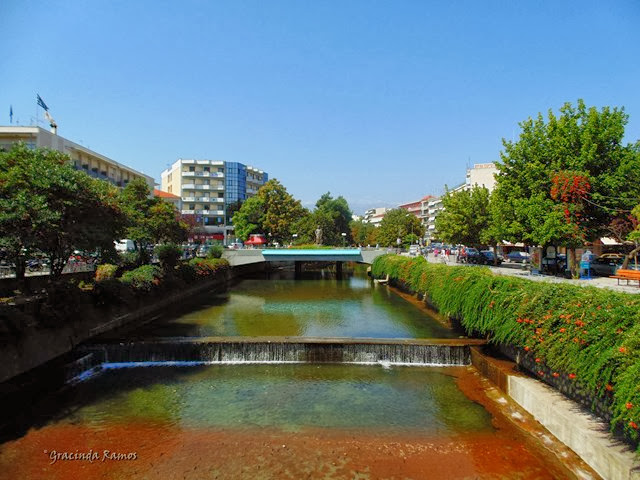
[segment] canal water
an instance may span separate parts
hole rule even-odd
[[[284,336],[374,338],[454,338],[459,335],[442,326],[426,311],[408,302],[381,285],[374,285],[366,274],[366,267],[359,265],[349,269],[345,268],[342,278],[338,279],[329,270],[307,271],[297,278],[292,270],[285,270],[241,280],[227,292],[203,295],[186,305],[147,326],[127,333],[136,337],[169,337],[180,336],[195,337],[218,336]]]
[[[480,376],[470,367],[402,367],[320,364],[219,365],[106,368],[101,374],[25,407],[29,421],[21,425],[0,446],[0,479],[71,479],[76,478],[129,479],[179,479],[418,478],[573,478],[559,461],[546,455],[540,445],[485,402]],[[361,270],[341,280],[320,273],[297,281],[289,277],[244,280],[225,294],[206,297],[200,305],[186,305],[184,311],[131,333],[136,336],[267,335],[376,337],[381,338],[454,337],[427,313],[384,287],[373,287]]]

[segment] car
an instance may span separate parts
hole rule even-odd
[[[419,255],[420,251],[420,246],[418,245],[410,245],[409,250],[409,254],[410,256],[414,256]]]
[[[494,255],[493,251],[489,250],[484,250],[479,252],[482,257],[482,263],[486,265],[501,265],[503,259],[502,257],[498,255],[497,260],[497,262],[494,261]]]
[[[526,263],[530,262],[530,254],[526,252],[520,251],[512,251],[507,254],[507,258],[510,262],[519,263]]]
[[[616,271],[622,266],[625,257],[623,255],[611,254],[605,254],[598,257],[590,263],[590,268],[593,274],[600,276],[608,276],[615,275]],[[635,270],[640,270],[640,266],[636,265],[634,262],[630,262],[626,269]]]

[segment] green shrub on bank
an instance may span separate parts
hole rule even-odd
[[[207,258],[213,259],[217,259],[221,258],[224,250],[222,246],[220,245],[213,245],[209,250],[207,253]]]
[[[207,277],[216,275],[218,273],[226,272],[229,268],[229,263],[224,259],[198,258],[194,258],[187,263],[194,268],[197,276],[200,277]]]
[[[120,279],[120,282],[138,292],[149,292],[160,284],[162,277],[162,271],[159,267],[152,265],[144,265],[133,270],[124,273]]]
[[[102,264],[97,267],[95,275],[95,281],[100,282],[113,279],[115,278],[118,267],[117,265],[109,264]]]
[[[624,436],[637,446],[639,440],[638,429],[640,419],[640,296],[591,287],[541,282],[492,274],[488,268],[468,267],[452,267],[427,263],[422,257],[414,259],[392,255],[384,255],[374,260],[371,273],[376,277],[389,276],[415,292],[424,294],[442,314],[459,319],[467,332],[483,335],[492,343],[510,345],[521,349],[541,366],[538,375],[578,382],[589,394],[610,404],[612,429],[623,432]]]
[[[190,284],[196,281],[197,275],[196,270],[194,266],[187,263],[182,263],[175,268],[175,272],[176,276],[185,282],[185,283]]]
[[[156,246],[154,253],[158,256],[157,257],[161,264],[162,268],[166,271],[171,271],[177,264],[182,254],[182,249],[178,245],[171,243]]]

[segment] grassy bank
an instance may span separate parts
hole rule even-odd
[[[458,267],[430,264],[420,257],[415,259],[392,255],[377,257],[372,267],[373,276],[387,276],[414,292],[424,294],[441,313],[459,320],[468,333],[487,338],[493,343],[510,346],[520,350],[523,356],[532,360],[540,377],[551,384],[574,383],[594,401],[609,408],[612,429],[623,434],[638,450],[640,410],[640,296],[614,292],[609,290],[563,284],[553,284],[496,275],[486,268]]]

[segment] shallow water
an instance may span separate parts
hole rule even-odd
[[[227,292],[200,296],[181,312],[170,314],[148,326],[136,330],[133,334],[144,337],[165,336],[265,336],[340,337],[363,338],[453,338],[458,335],[445,328],[425,311],[406,301],[383,286],[373,284],[362,266],[357,266],[351,271],[346,270],[343,279],[337,279],[327,271],[307,272],[296,280],[292,271],[272,274],[268,280],[263,277],[242,280]]]

